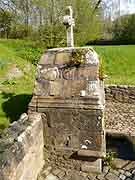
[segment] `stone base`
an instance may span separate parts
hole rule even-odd
[[[97,160],[93,160],[88,162],[84,162],[81,167],[81,171],[89,173],[102,173],[102,159],[95,159]]]

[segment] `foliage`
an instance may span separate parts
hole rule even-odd
[[[101,17],[100,19],[101,10],[100,5],[101,1],[91,0],[58,0],[60,1],[54,0],[46,0],[48,1],[40,0],[13,0],[15,1],[8,0],[8,7],[4,0],[1,0],[0,7],[5,13],[4,9],[8,9],[8,12],[12,14],[14,21],[8,22],[8,17],[2,16],[6,19],[1,21],[3,25],[6,20],[8,23],[8,34],[7,38],[17,38],[22,39],[27,38],[38,41],[38,40],[48,48],[57,47],[66,45],[66,30],[63,24],[63,17],[65,13],[66,6],[72,5],[74,11],[74,15],[76,24],[74,32],[75,32],[75,38],[77,47],[84,44],[89,40],[93,39],[97,39],[101,37]]]
[[[135,40],[135,14],[131,14],[133,15],[126,15],[121,17],[114,21],[113,34],[113,38],[116,40],[129,40],[127,41]]]
[[[92,40],[101,38],[102,25],[101,20],[101,9],[96,9],[94,13],[93,11],[95,8],[95,1],[81,0],[77,0],[79,1],[73,1],[72,6],[74,7],[75,19],[75,23],[76,25],[74,29],[75,35],[75,40],[76,46],[81,46],[87,43],[89,41],[87,40]]]
[[[47,25],[42,26],[39,28],[39,32],[40,36],[38,34],[37,38],[39,38],[40,42],[42,42],[46,48],[61,47],[65,46],[66,44],[66,38],[65,40],[66,35],[64,27],[61,23],[57,23],[59,24]]]
[[[35,66],[31,65],[31,71],[27,75],[26,72],[24,76],[20,79],[12,80],[4,80],[7,72],[8,71],[11,64],[16,64],[23,72],[23,70],[28,63],[28,59],[25,59],[25,54],[23,57],[22,55],[20,51],[21,51],[21,47],[24,49],[34,48],[36,49],[35,43],[29,42],[30,41],[14,40],[0,40],[0,59],[2,63],[2,68],[0,68],[0,129],[3,129],[8,126],[10,122],[14,122],[13,121],[18,119],[21,113],[26,112],[27,108],[27,106],[31,97],[34,81],[35,70]]]
[[[37,47],[37,46],[36,42],[20,40],[7,40],[1,39],[0,42],[0,44],[5,45],[0,48],[8,47],[9,51],[11,50],[11,55],[12,53],[11,59],[13,59],[16,54],[17,58],[19,57],[23,59],[28,61],[34,65],[36,65],[43,51],[43,48],[41,48]],[[3,59],[2,63],[0,59],[0,64],[4,64],[3,65],[6,63],[9,63],[9,60],[6,60],[4,57],[4,61]],[[3,50],[6,51],[7,51],[7,49]],[[9,55],[9,52],[8,53]],[[5,53],[4,54],[5,56]]]
[[[4,10],[0,9],[0,33],[1,37],[8,38],[11,27],[11,24],[13,20],[13,16],[11,12]]]
[[[15,85],[16,83],[16,81],[14,80],[6,80],[1,83],[4,85]]]
[[[84,54],[83,50],[81,50],[77,52],[72,52],[72,58],[70,62],[68,63],[70,63],[69,66],[73,66],[78,67],[82,64],[84,64],[85,60],[84,62],[84,56],[83,58]]]
[[[23,48],[19,51],[19,55],[22,59],[23,58],[28,61],[34,65],[38,65],[37,64],[40,58],[42,51],[40,48]]]
[[[103,63],[105,63],[101,57],[100,56],[100,60],[99,73],[99,79],[103,81],[105,77],[105,64]]]
[[[33,31],[32,26],[28,25],[30,26],[26,26],[25,24],[13,24],[11,27],[9,34],[9,37],[13,39],[23,39],[29,36],[30,38],[32,31]]]
[[[116,153],[110,151],[106,153],[106,157],[104,158],[103,163],[105,166],[109,166],[112,167],[112,161],[114,160],[115,154]]]

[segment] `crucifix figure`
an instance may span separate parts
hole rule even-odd
[[[73,28],[75,25],[74,19],[73,16],[73,11],[71,6],[68,6],[66,10],[66,16],[64,16],[63,22],[66,27],[67,33],[67,47],[74,47],[74,41]]]

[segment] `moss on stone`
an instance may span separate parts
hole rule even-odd
[[[74,66],[78,68],[80,65],[85,63],[85,56],[86,50],[82,49],[81,49],[77,51],[73,51],[71,55],[71,62],[70,60],[69,65]]]

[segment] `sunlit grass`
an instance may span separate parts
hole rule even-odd
[[[106,81],[107,84],[112,84],[131,85],[135,85],[135,45],[123,45],[119,46],[94,46],[94,48],[98,53],[104,62],[105,70],[105,74],[107,74],[108,75],[108,79]]]
[[[28,101],[31,96],[33,88],[35,72],[35,66],[31,64],[31,70],[28,74],[24,72],[24,76],[20,79],[14,79],[11,81],[5,81],[5,77],[9,69],[12,65],[12,64],[16,64],[19,69],[23,70],[28,62],[27,59],[21,57],[19,53],[21,49],[22,46],[24,46],[28,45],[28,43],[24,41],[14,40],[0,40],[0,128],[4,128],[8,126],[10,122],[14,121],[19,116],[18,112],[23,113],[24,110],[26,110]]]

